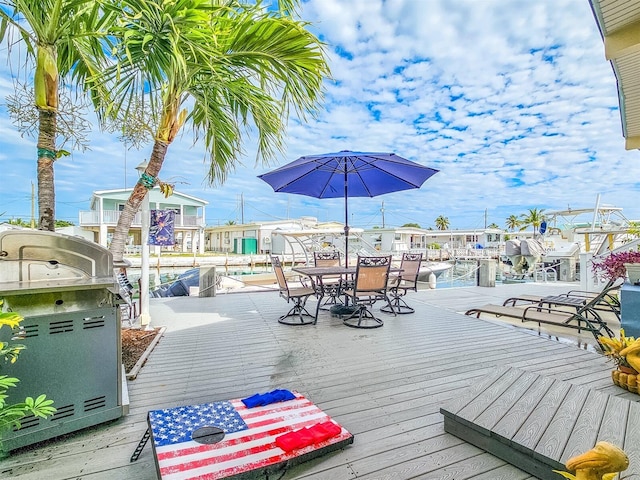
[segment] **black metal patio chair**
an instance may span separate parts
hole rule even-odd
[[[541,323],[578,330],[579,334],[582,330],[591,332],[596,340],[601,336],[606,335],[611,338],[615,336],[612,330],[598,312],[596,308],[605,297],[610,294],[611,290],[619,288],[610,281],[602,291],[591,297],[583,303],[570,305],[576,310],[572,311],[563,310],[558,307],[569,305],[565,303],[560,303],[562,296],[548,297],[542,298],[539,303],[530,303],[525,307],[488,304],[472,308],[466,311],[465,315],[475,315],[478,319],[482,313],[498,316],[502,316],[519,319],[523,322],[537,322],[539,327]],[[567,296],[563,298],[576,298]]]
[[[290,325],[300,325],[315,324],[317,321],[317,317],[309,313],[305,307],[308,298],[316,294],[315,288],[299,287],[290,288],[287,280],[279,257],[275,256],[271,256],[271,261],[279,287],[280,296],[286,299],[287,303],[293,302],[293,306],[286,314],[279,317],[279,323]]]
[[[317,291],[318,299],[318,309],[328,310],[333,306],[341,303],[340,296],[344,286],[344,282],[342,276],[319,276],[316,280],[315,287]],[[340,252],[336,250],[331,251],[318,251],[314,252],[314,265],[317,267],[333,267],[341,265]]]
[[[377,328],[383,326],[383,321],[372,313],[371,308],[374,303],[380,300],[386,301],[391,311],[395,314],[387,293],[389,274],[392,256],[358,256],[353,289],[347,289],[344,293],[349,299],[351,306],[355,307],[352,313],[342,321],[345,325],[356,328]]]
[[[131,327],[138,317],[139,306],[137,301],[133,298],[135,294],[139,294],[140,289],[135,287],[128,278],[126,271],[127,270],[121,269],[117,272],[114,272],[114,276],[119,286],[119,294],[123,301],[120,305],[121,316],[121,320],[129,323]]]
[[[390,277],[390,281],[389,292],[391,296],[391,307],[387,306],[381,307],[381,311],[388,313],[404,314],[413,313],[415,310],[407,304],[403,297],[410,291],[417,291],[418,279],[419,272],[422,260],[422,253],[404,253],[402,257],[400,268],[401,272]]]

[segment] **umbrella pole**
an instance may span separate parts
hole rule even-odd
[[[345,224],[344,228],[345,242],[345,266],[348,267],[349,265],[349,249],[348,245],[349,241],[348,208],[348,187],[347,164],[345,157],[344,166],[344,193],[345,215]]]

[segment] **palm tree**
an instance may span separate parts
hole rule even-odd
[[[628,224],[627,230],[627,234],[632,236],[636,238],[640,238],[640,222],[636,221],[629,221]]]
[[[110,248],[116,262],[122,259],[125,243],[132,220],[148,190],[155,185],[169,146],[187,119],[191,122],[196,138],[201,137],[210,160],[208,179],[210,184],[222,183],[242,152],[243,131],[251,129],[258,140],[258,159],[269,160],[283,148],[283,139],[290,110],[294,110],[302,118],[313,112],[322,92],[322,80],[329,73],[321,42],[303,27],[307,25],[295,20],[285,11],[264,10],[259,4],[241,4],[233,0],[178,0],[153,3],[142,0],[127,0],[122,22],[113,30],[120,42],[116,53],[118,64],[106,72],[105,80],[114,87],[115,102],[111,113],[118,111],[128,114],[131,106],[144,100],[150,108],[154,120],[150,126],[155,140],[147,168],[132,192],[119,219]]]
[[[544,209],[533,208],[528,210],[528,213],[520,215],[521,219],[520,223],[521,227],[520,231],[521,230],[525,230],[527,226],[532,225],[533,229],[534,236],[539,227],[544,220]]]
[[[33,82],[35,105],[38,112],[37,166],[39,229],[55,231],[55,206],[54,161],[66,152],[56,147],[56,139],[58,132],[59,82],[68,80],[81,91],[87,92],[96,107],[107,95],[107,91],[102,84],[95,82],[94,75],[106,67],[105,54],[109,49],[108,40],[105,36],[107,27],[113,22],[113,11],[105,13],[102,0],[3,0],[0,13],[3,26],[0,30],[0,41],[7,40],[8,52],[19,40],[24,43],[28,58],[36,63],[32,69],[25,69],[26,81]],[[12,28],[5,28],[8,23]]]
[[[506,219],[506,223],[505,224],[508,230],[512,231],[513,232],[516,228],[520,227],[521,223],[518,217],[518,216],[512,214]]]
[[[438,230],[446,230],[448,229],[450,225],[449,220],[448,218],[442,215],[439,215],[435,220],[435,224]]]

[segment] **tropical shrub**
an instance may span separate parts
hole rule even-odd
[[[26,416],[31,414],[37,417],[45,418],[53,414],[56,410],[53,406],[53,400],[47,399],[45,394],[40,395],[36,398],[28,397],[22,402],[13,404],[7,404],[8,393],[9,388],[15,388],[20,379],[4,375],[0,375],[0,434],[5,431],[15,428],[20,428],[20,420]],[[0,367],[5,363],[16,363],[20,354],[26,347],[23,345],[7,342],[0,341],[0,359],[4,361],[0,363]],[[18,329],[23,317],[16,313],[12,312],[0,312],[0,328],[5,328]]]

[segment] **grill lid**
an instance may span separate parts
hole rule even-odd
[[[113,274],[112,255],[108,250],[97,244],[78,237],[47,231],[23,230],[0,231],[0,291],[4,289],[2,283],[55,281],[58,286],[66,284],[71,285],[113,283]],[[22,288],[28,287],[22,284]]]

